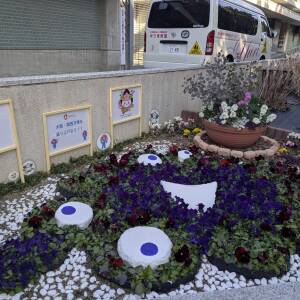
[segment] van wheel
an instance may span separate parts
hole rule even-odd
[[[226,62],[234,62],[234,59],[232,55],[228,55],[226,58]]]
[[[260,60],[265,60],[265,56],[264,55],[260,57]]]

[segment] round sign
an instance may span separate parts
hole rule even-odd
[[[181,37],[184,38],[189,38],[190,34],[191,33],[187,30],[185,30],[181,32]]]
[[[100,135],[97,140],[97,146],[100,151],[103,151],[109,149],[111,144],[111,139],[109,134],[108,133],[104,133]]]
[[[36,165],[34,161],[30,160],[23,162],[23,171],[25,176],[28,176],[33,174],[34,172],[35,174],[36,169]]]
[[[19,178],[19,173],[18,171],[15,171],[11,172],[8,176],[8,180],[11,182],[16,182]]]

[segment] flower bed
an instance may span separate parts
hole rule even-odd
[[[57,198],[41,208],[35,209],[23,224],[20,239],[26,243],[41,235],[46,235],[50,247],[42,251],[35,247],[29,250],[24,248],[32,263],[38,266],[35,272],[27,272],[26,281],[22,276],[23,272],[17,271],[20,284],[10,284],[13,279],[5,274],[14,274],[15,268],[13,263],[0,267],[0,278],[5,278],[6,283],[0,282],[1,290],[17,292],[28,283],[36,281],[40,274],[56,267],[58,262],[66,257],[67,250],[75,247],[86,251],[91,265],[99,276],[140,294],[152,290],[167,292],[192,279],[199,270],[202,254],[208,255],[212,263],[216,263],[219,269],[231,269],[233,265],[236,271],[248,278],[269,277],[279,276],[288,271],[290,255],[294,254],[299,246],[300,208],[299,195],[299,170],[282,157],[269,161],[260,158],[250,163],[236,159],[221,159],[216,156],[203,156],[194,146],[190,150],[194,155],[180,164],[177,158],[178,149],[172,146],[168,155],[160,155],[163,163],[154,167],[137,164],[138,155],[134,153],[124,154],[119,161],[115,155],[111,155],[109,160],[97,160],[84,172],[76,172],[69,178],[60,182],[59,186],[67,193],[72,192],[72,200],[87,203],[93,207],[94,219],[87,230],[82,231],[75,227],[58,227],[53,217],[55,211],[67,199]],[[135,226],[147,226],[159,228],[171,239],[173,246],[169,262],[159,266],[155,269],[131,266],[119,257],[117,249],[117,242],[124,231]],[[202,205],[196,210],[189,209],[182,199],[173,200],[170,194],[166,193],[160,184],[160,180],[189,185],[203,184],[215,181],[219,182],[215,205],[204,213]],[[58,261],[41,266],[39,262],[42,256],[55,249]],[[12,249],[8,241],[1,250],[8,254]],[[20,255],[13,261],[19,265],[23,262]],[[147,152],[151,152],[151,147],[147,147]]]

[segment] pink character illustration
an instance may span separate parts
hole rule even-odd
[[[128,89],[125,89],[122,95],[120,95],[121,97],[119,101],[119,107],[122,112],[122,114],[124,114],[129,111],[130,111],[131,107],[132,109],[134,105],[133,102],[133,92]]]

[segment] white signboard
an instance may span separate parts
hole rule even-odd
[[[136,117],[140,117],[141,103],[141,85],[136,87],[131,87],[120,89],[112,90],[111,98],[112,116],[113,123],[118,123]]]
[[[125,65],[126,63],[125,55],[126,51],[125,48],[126,50],[126,11],[124,6],[121,6],[120,9],[120,63],[121,65]]]
[[[8,148],[11,147],[16,146],[16,144],[14,140],[13,127],[12,121],[10,115],[10,103],[0,104],[0,149]]]
[[[91,139],[89,127],[89,108],[84,108],[86,109],[75,110],[67,112],[63,112],[55,114],[48,115],[46,123],[47,123],[48,143],[48,147],[50,155],[57,152],[61,153],[65,150],[79,146],[83,144],[89,144]]]

